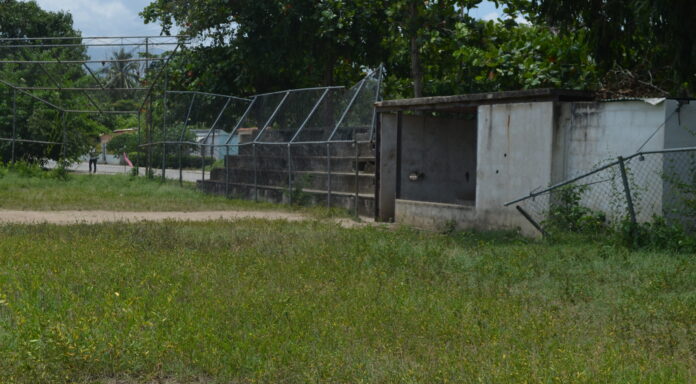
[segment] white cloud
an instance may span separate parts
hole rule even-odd
[[[490,12],[482,17],[483,20],[486,21],[496,20],[500,17],[499,13],[495,12]]]
[[[126,36],[159,34],[160,30],[159,26],[155,24],[145,25],[138,14],[150,1],[146,0],[36,0],[41,8],[52,11],[66,11],[72,14],[74,22],[74,27],[82,32],[83,36]]]

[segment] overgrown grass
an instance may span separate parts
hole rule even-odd
[[[0,382],[190,382],[420,382],[485,382],[692,383],[696,374],[696,260],[692,255],[628,250],[589,242],[557,244],[530,242],[513,235],[458,234],[449,236],[373,228],[347,229],[321,222],[290,223],[247,220],[238,222],[114,224],[63,226],[0,226]]]
[[[130,211],[185,211],[208,210],[298,210],[318,217],[344,216],[348,213],[338,209],[330,210],[320,207],[304,208],[236,199],[227,199],[221,196],[209,195],[197,190],[194,183],[185,183],[181,187],[177,181],[169,180],[163,183],[159,180],[149,180],[144,177],[133,177],[125,175],[98,175],[70,174],[65,177],[54,177],[55,172],[23,167],[13,171],[0,168],[0,209],[39,210],[107,210]]]

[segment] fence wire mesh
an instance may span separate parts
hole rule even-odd
[[[506,204],[517,206],[521,213],[544,233],[549,234],[565,231],[575,232],[600,230],[607,227],[614,227],[624,222],[645,223],[660,221],[679,227],[690,232],[696,231],[696,147],[637,153],[626,158],[619,158],[582,175],[540,191],[533,191],[527,196]]]

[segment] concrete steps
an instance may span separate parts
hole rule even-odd
[[[260,185],[255,188],[253,184],[238,183],[230,182],[227,187],[227,196],[231,198],[236,198],[248,200],[254,200],[277,203],[291,203],[287,188],[275,186]],[[329,193],[325,190],[303,189],[301,194],[305,204],[316,206],[328,206]],[[350,193],[337,191],[330,194],[331,203],[330,206],[336,208],[342,208],[353,212],[355,201],[355,193]],[[374,194],[369,194],[363,193],[358,195],[358,215],[373,217],[375,213],[375,203]],[[224,181],[212,180],[198,181],[199,188],[209,193],[221,195],[225,195],[225,185]]]

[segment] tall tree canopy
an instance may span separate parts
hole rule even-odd
[[[468,11],[482,0],[327,0],[319,2],[310,0],[243,0],[232,2],[213,0],[156,0],[143,11],[145,22],[159,22],[167,34],[175,24],[187,35],[196,37],[205,43],[178,57],[171,67],[173,84],[225,93],[245,94],[319,85],[349,84],[357,80],[365,68],[385,63],[388,75],[384,88],[387,97],[404,97],[463,92],[546,86],[585,88],[594,80],[592,63],[585,48],[584,36],[559,36],[546,27],[519,26],[513,19],[486,22],[468,17]]]
[[[534,23],[559,27],[562,34],[586,33],[590,51],[603,73],[623,75],[607,77],[607,81],[615,83],[628,82],[628,88],[644,87],[646,92],[654,92],[660,89],[671,95],[696,94],[696,36],[693,31],[693,22],[696,17],[696,1],[690,0],[510,0],[510,8],[526,12]],[[603,85],[612,88],[612,83]]]
[[[83,115],[68,115],[64,117],[60,111],[5,85],[0,84],[0,137],[11,138],[14,127],[16,138],[61,142],[63,138],[62,124],[69,125],[71,129],[67,131],[67,139],[72,144],[65,149],[69,158],[75,158],[85,152],[87,146],[103,128],[99,123]],[[49,12],[41,9],[34,1],[0,0],[0,38],[50,37],[65,37],[80,36],[79,32],[74,29],[71,15],[64,12]],[[15,85],[26,87],[44,86],[55,87],[57,82],[63,87],[85,85],[86,75],[80,66],[57,64],[5,64],[0,65],[0,78]],[[86,58],[86,48],[80,44],[80,39],[59,41],[61,45],[66,43],[78,46],[40,48],[36,47],[20,48],[11,48],[5,47],[14,43],[0,43],[0,60],[39,60],[50,61]],[[15,147],[16,158],[34,161],[60,158],[62,154],[62,146],[37,143],[18,143]],[[30,91],[31,93],[57,105],[65,106],[88,105],[84,95],[52,91]],[[6,161],[10,158],[11,146],[8,142],[1,142],[0,147],[0,161]],[[18,112],[13,116],[12,110]]]

